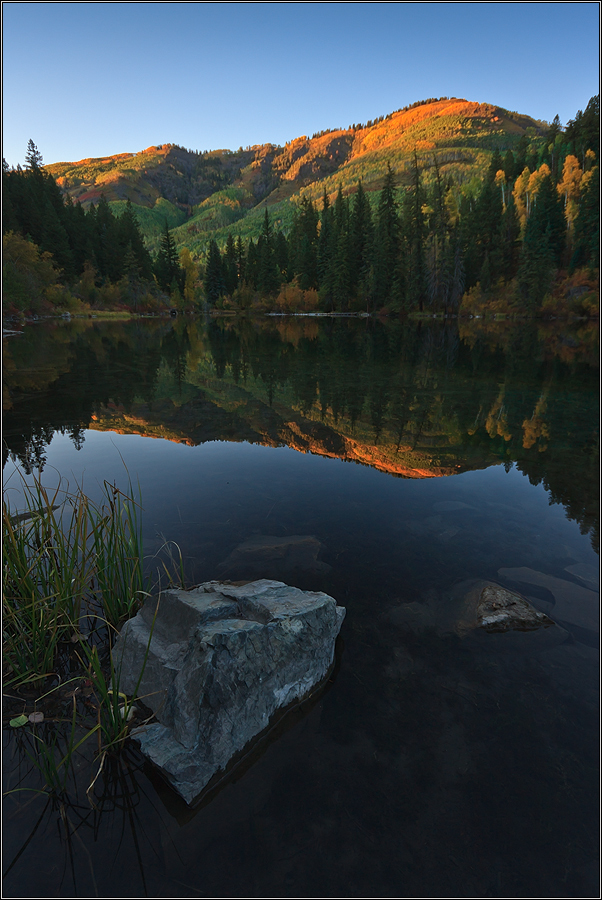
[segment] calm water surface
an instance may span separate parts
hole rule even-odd
[[[14,793],[5,802],[5,896],[388,896],[597,896],[598,863],[598,356],[595,330],[483,324],[409,327],[358,320],[179,321],[37,323],[5,341],[4,485],[15,509],[19,504],[19,473],[53,486],[61,478],[97,497],[104,478],[125,487],[129,475],[141,488],[145,553],[152,569],[165,540],[178,542],[190,584],[216,578],[272,577],[333,595],[347,609],[336,676],[317,702],[292,716],[254,762],[202,807],[189,811],[132,749],[98,781],[94,809],[84,795],[94,769],[90,754],[78,760],[78,789],[64,810],[34,794]],[[462,626],[462,598],[473,579],[489,579],[518,590],[559,627],[533,633],[466,634]],[[15,735],[4,729],[5,789],[38,785]],[[269,538],[314,535],[315,558],[270,555]],[[265,556],[233,564],[232,550],[257,534],[265,537]]]

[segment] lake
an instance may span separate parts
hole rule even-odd
[[[436,897],[598,896],[598,621],[599,464],[597,327],[585,323],[427,322],[410,324],[350,318],[179,319],[89,320],[34,322],[4,341],[4,486],[13,508],[19,507],[19,476],[80,485],[95,499],[105,479],[125,489],[130,479],[141,488],[146,565],[153,571],[166,556],[165,542],[181,551],[188,584],[219,578],[267,577],[331,594],[346,610],[334,674],[321,696],[292,714],[221,790],[192,811],[176,797],[132,746],[101,773],[90,805],[85,792],[95,771],[90,748],[76,761],[76,790],[65,805],[20,790],[5,799],[5,896]],[[474,579],[491,580],[519,592],[557,624],[548,630],[494,634],[462,628],[462,600]],[[18,733],[4,728],[4,789],[41,786]],[[312,536],[313,553],[300,558],[270,553],[270,538]],[[233,550],[257,535],[264,538],[263,558],[240,562]]]

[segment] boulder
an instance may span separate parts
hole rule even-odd
[[[113,650],[113,660],[120,674],[120,689],[138,696],[154,713],[157,721],[133,733],[142,750],[188,803],[193,802],[214,777],[255,737],[267,727],[274,712],[306,697],[328,674],[334,660],[334,645],[346,611],[331,597],[321,592],[305,592],[278,581],[262,580],[240,585],[209,581],[190,591],[168,589],[157,598],[149,598],[135,618],[126,622]]]

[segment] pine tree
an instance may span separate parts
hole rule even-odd
[[[375,268],[375,298],[379,304],[384,305],[390,301],[399,246],[399,225],[398,206],[396,198],[396,187],[395,174],[388,162],[387,172],[379,200],[376,225]]]
[[[502,265],[502,270],[505,280],[510,280],[516,273],[519,246],[520,226],[518,218],[513,194],[509,191],[508,201],[502,217],[500,235],[501,243]]]
[[[496,173],[504,168],[504,164],[500,153],[497,147],[492,155],[487,175],[488,180],[493,181],[495,178]]]
[[[125,209],[117,221],[116,228],[119,241],[121,247],[130,247],[136,259],[137,266],[142,277],[149,280],[152,276],[152,261],[149,253],[145,245],[133,207],[130,200],[128,198]]]
[[[405,304],[407,309],[411,310],[418,309],[423,312],[426,296],[426,272],[424,248],[426,233],[426,225],[423,210],[425,199],[416,152],[414,152],[414,162],[412,170],[412,187],[406,196],[404,206],[404,238],[406,254],[406,289]]]
[[[210,241],[208,257],[206,268],[204,284],[206,300],[212,307],[217,301],[225,293],[225,288],[222,265],[222,259],[219,249],[214,239]]]
[[[571,270],[579,266],[588,265],[595,268],[599,268],[600,223],[599,188],[600,188],[599,167],[595,166],[585,177],[587,181],[581,195],[578,215],[575,222],[574,235],[574,250],[571,262]]]
[[[307,290],[318,287],[319,282],[318,273],[318,214],[310,198],[304,196],[301,201],[300,208],[295,217],[290,237],[292,270],[293,274],[298,276],[300,288]]]
[[[507,182],[513,181],[518,173],[516,169],[516,165],[513,152],[509,148],[505,155],[503,165],[504,174]]]
[[[245,280],[253,289],[258,290],[258,264],[259,264],[257,247],[251,237],[247,249],[247,254],[245,268]]]
[[[430,204],[432,208],[430,223],[426,263],[427,271],[427,283],[429,300],[434,311],[438,311],[441,305],[446,304],[449,285],[449,273],[448,269],[449,257],[446,251],[447,247],[447,209],[445,203],[444,188],[437,159],[435,156],[433,162],[435,176]]]
[[[334,253],[333,240],[333,212],[330,206],[329,197],[324,187],[322,210],[320,220],[320,230],[318,244],[318,274],[321,293],[329,306],[332,299],[332,262]]]
[[[94,218],[95,228],[94,234],[96,254],[100,275],[109,282],[116,281],[122,276],[122,260],[123,248],[120,244],[116,221],[104,194],[102,194],[95,212]]]
[[[351,213],[350,228],[350,285],[352,293],[356,293],[362,287],[367,285],[371,262],[373,231],[371,208],[360,180],[354,199]]]
[[[180,265],[179,258],[176,248],[175,242],[170,232],[166,221],[164,226],[164,230],[161,241],[161,245],[154,266],[154,273],[158,284],[161,289],[169,293],[174,280],[181,294],[184,289],[185,274]]]
[[[280,274],[281,279],[288,282],[289,252],[286,237],[282,231],[278,231],[275,236],[275,257],[277,268]]]
[[[549,245],[555,262],[557,266],[561,265],[566,236],[566,226],[562,202],[550,176],[546,174],[541,182],[535,199],[535,203],[527,224],[527,229],[531,223],[532,232],[541,235],[549,229]]]
[[[28,142],[26,155],[25,159],[27,168],[31,170],[40,170],[43,160],[42,155],[31,138]]]
[[[43,227],[40,245],[41,249],[52,254],[57,265],[69,279],[73,274],[73,261],[67,234],[56,213],[51,203],[45,197],[43,208]]]
[[[520,295],[527,311],[534,312],[538,309],[545,295],[551,287],[554,271],[554,255],[551,247],[549,226],[543,233],[533,225],[533,216],[531,216],[527,224],[521,252],[521,257],[517,277]]]
[[[236,249],[232,235],[229,232],[227,240],[226,248],[222,263],[223,274],[225,290],[228,295],[232,295],[238,285],[238,273],[236,255]]]
[[[267,208],[266,207],[262,229],[257,246],[259,262],[258,281],[258,290],[265,294],[272,294],[278,289],[280,282],[279,275],[276,263],[272,228]]]
[[[236,243],[236,261],[238,282],[241,286],[245,278],[245,267],[246,259],[244,246],[240,235],[238,235]]]

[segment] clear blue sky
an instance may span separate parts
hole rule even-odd
[[[599,90],[599,3],[30,3],[4,2],[3,7],[3,155],[11,165],[23,163],[28,139],[33,138],[47,163],[142,150],[152,144],[171,142],[193,149],[231,148],[270,141],[279,145],[299,135],[371,119],[426,97],[453,96],[491,103],[549,121],[558,113],[563,124]]]

